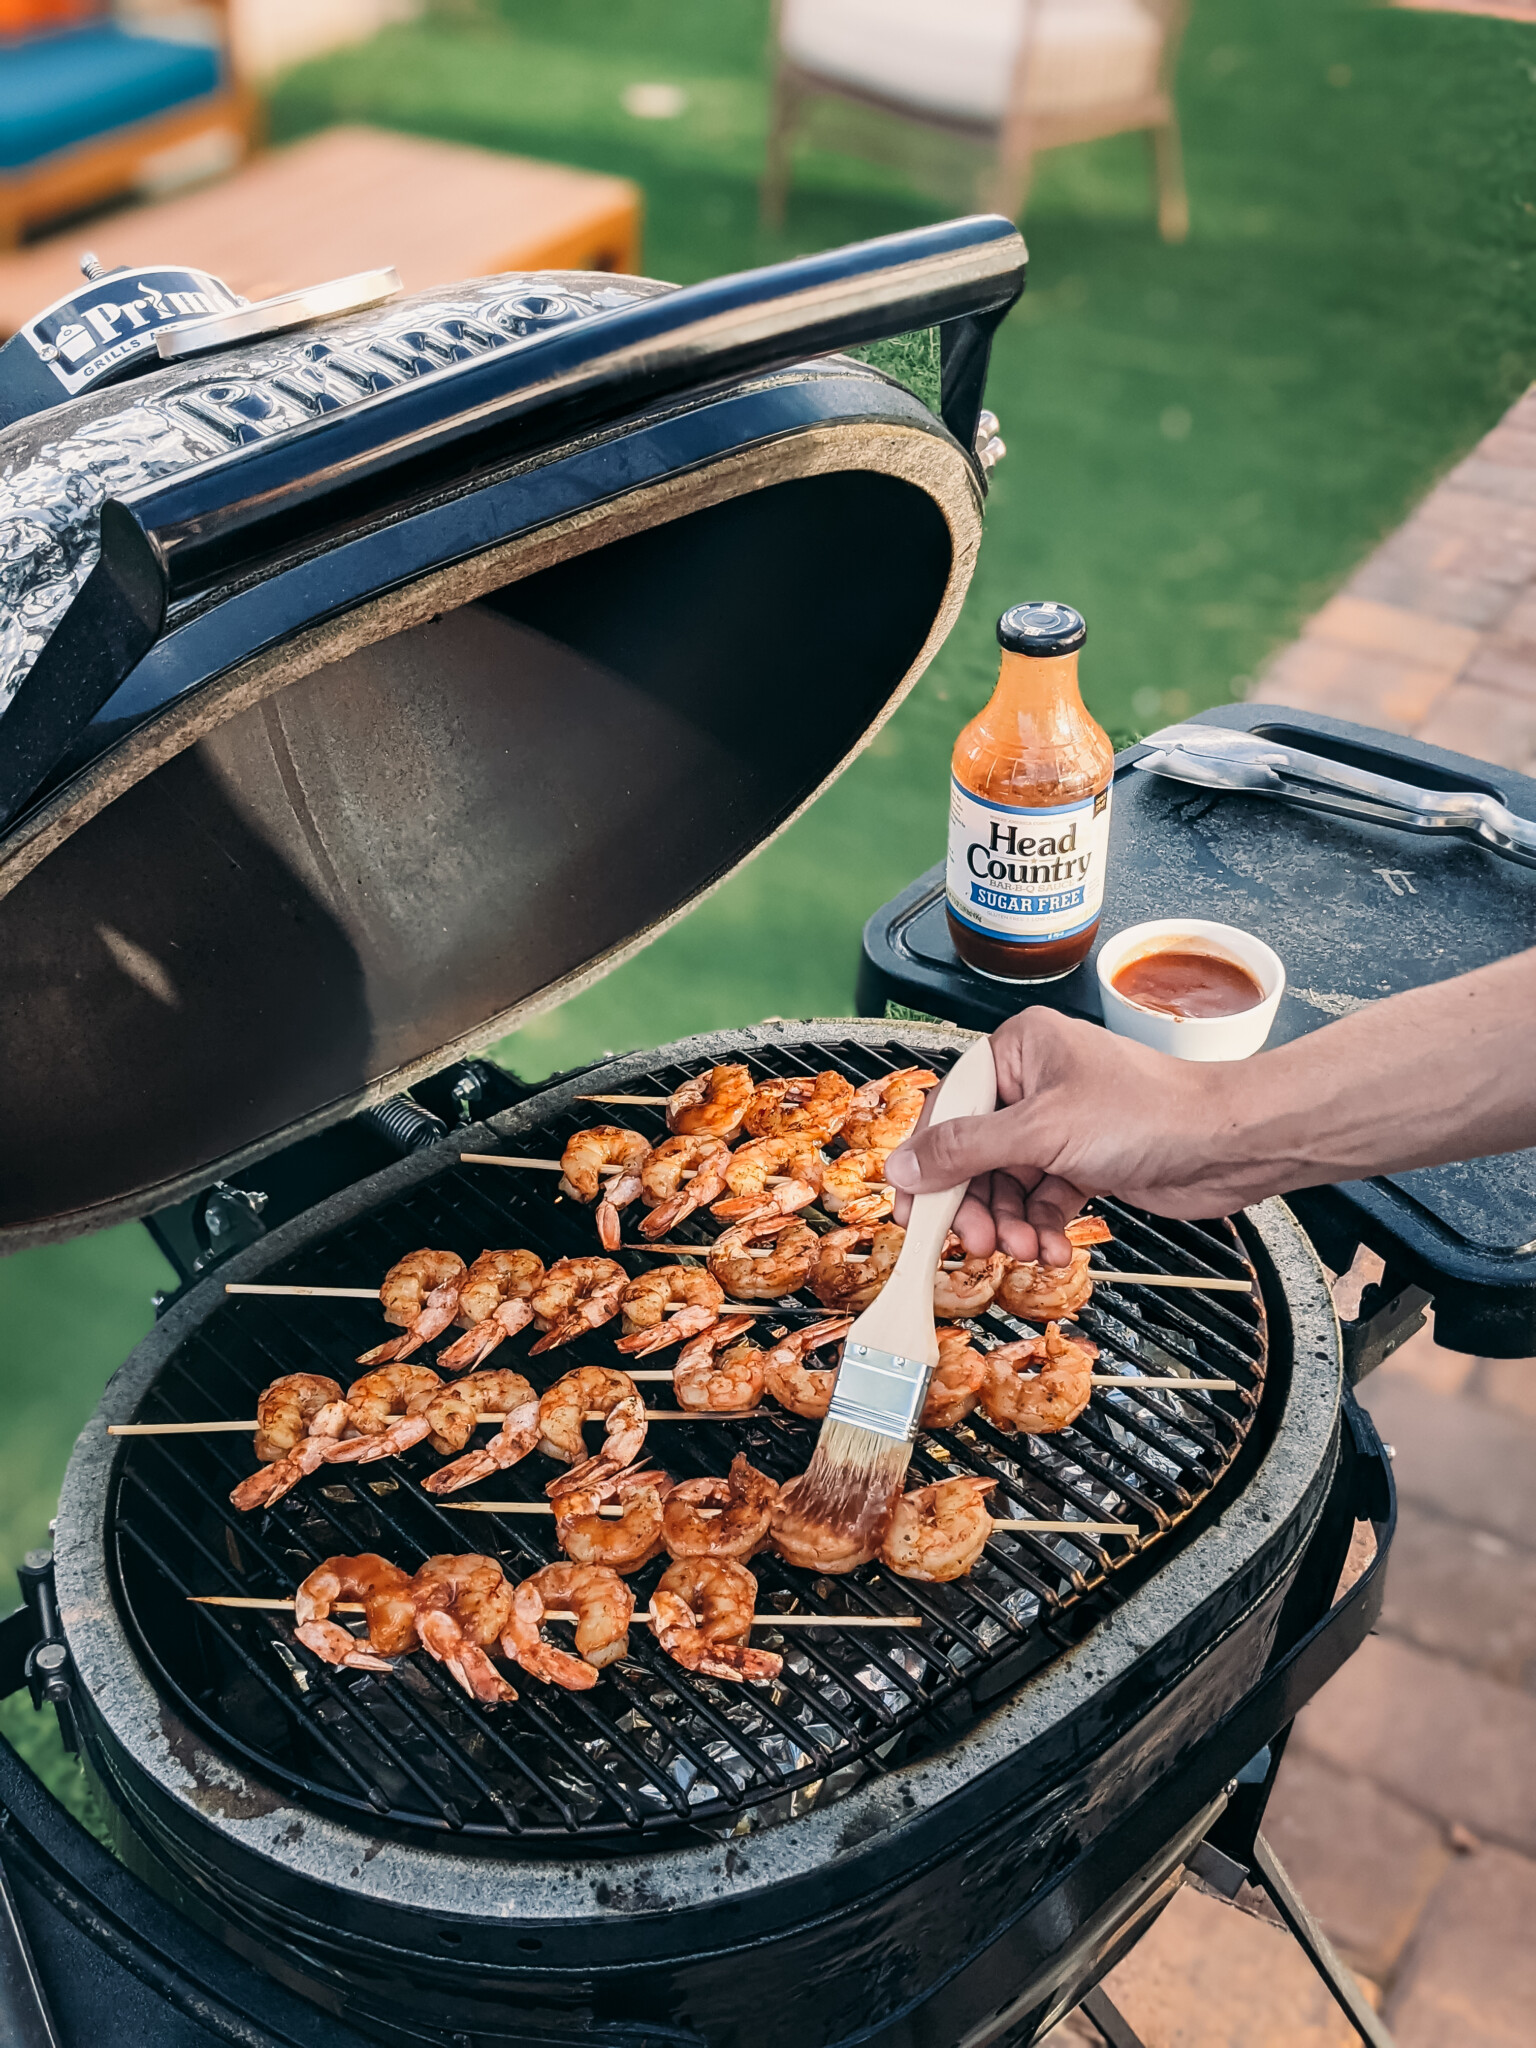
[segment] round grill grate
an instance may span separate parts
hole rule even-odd
[[[410,1567],[434,1552],[485,1549],[518,1578],[556,1555],[552,1524],[533,1517],[454,1514],[419,1488],[438,1461],[426,1444],[385,1465],[322,1468],[267,1514],[238,1515],[226,1495],[252,1464],[244,1435],[127,1440],[108,1513],[118,1597],[147,1667],[186,1718],[259,1775],[322,1807],[386,1820],[396,1827],[556,1848],[577,1838],[621,1844],[687,1825],[725,1836],[794,1816],[921,1752],[1082,1636],[1233,1465],[1257,1416],[1268,1354],[1258,1295],[1114,1289],[1113,1269],[1248,1278],[1256,1272],[1239,1223],[1167,1223],[1106,1201],[1115,1239],[1093,1254],[1102,1279],[1079,1321],[1098,1342],[1105,1371],[1232,1377],[1235,1393],[1098,1388],[1077,1425],[1053,1437],[1010,1437],[981,1417],[918,1440],[910,1484],[976,1471],[998,1477],[994,1516],[1133,1523],[1135,1537],[997,1533],[971,1575],[944,1587],[896,1579],[876,1563],[842,1579],[816,1578],[765,1555],[755,1559],[760,1611],[922,1615],[920,1631],[755,1630],[753,1642],[785,1655],[774,1686],[727,1687],[682,1671],[639,1629],[591,1693],[565,1694],[517,1672],[515,1705],[480,1709],[425,1655],[401,1659],[392,1678],[329,1669],[298,1645],[282,1615],[187,1606],[190,1593],[285,1594],[324,1555],[375,1549]],[[452,1164],[264,1273],[267,1280],[367,1286],[409,1248],[433,1244],[471,1259],[485,1246],[528,1245],[546,1259],[596,1250],[591,1212],[556,1198],[555,1175]],[[350,1361],[384,1332],[369,1302],[244,1298],[222,1304],[174,1354],[136,1414],[142,1422],[249,1416],[260,1388],[281,1373],[309,1369],[347,1380]],[[724,1470],[737,1449],[781,1481],[805,1467],[819,1426],[777,1411],[748,1422],[655,1424],[646,1455],[679,1478]],[[756,1047],[740,1055],[760,1077],[837,1067],[857,1083],[901,1065],[948,1063],[929,1046],[812,1040]],[[560,1095],[517,1111],[516,1152],[556,1158],[570,1132],[603,1117],[663,1136],[660,1110],[593,1111]],[[529,1362],[526,1337],[504,1346],[490,1363],[519,1365],[541,1389],[577,1364],[615,1363],[610,1328]],[[549,1461],[536,1456],[459,1497],[541,1499]],[[625,1092],[666,1094],[704,1061],[624,1075]],[[972,1327],[994,1342],[1030,1329],[993,1310]],[[669,1237],[705,1244],[719,1226],[693,1217]],[[632,1580],[642,1606],[666,1560]],[[816,1307],[809,1294],[784,1302],[786,1324]],[[658,1261],[658,1254],[621,1253],[631,1272]],[[664,1385],[651,1387],[648,1405],[670,1405]]]

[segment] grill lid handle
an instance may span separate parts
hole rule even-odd
[[[204,590],[255,562],[274,564],[304,549],[319,532],[376,515],[379,476],[390,471],[390,495],[450,488],[464,477],[615,422],[672,398],[927,327],[940,329],[941,417],[983,479],[974,444],[993,332],[1024,289],[1028,251],[1015,225],[1004,217],[983,215],[946,222],[637,300],[533,336],[521,345],[450,365],[365,403],[336,410],[267,443],[253,445],[133,498],[134,512],[164,552],[174,599]]]

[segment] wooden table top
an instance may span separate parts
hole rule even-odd
[[[79,253],[92,248],[109,269],[119,264],[180,263],[207,270],[253,300],[380,266],[394,264],[407,292],[507,270],[587,267],[633,273],[639,264],[640,192],[631,182],[534,160],[364,127],[337,127],[254,159],[222,181],[153,205],[129,207],[0,258],[0,337],[79,284]]]

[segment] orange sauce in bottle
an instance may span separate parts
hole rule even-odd
[[[946,908],[951,938],[961,959],[988,977],[1023,983],[1051,981],[1070,973],[1091,951],[1101,912],[1109,831],[1113,747],[1082,701],[1076,668],[1087,629],[1079,613],[1059,603],[1025,603],[1004,613],[996,629],[1003,652],[995,695],[958,737],[953,753]]]

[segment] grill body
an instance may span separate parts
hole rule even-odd
[[[116,1517],[122,1458],[104,1424],[140,1413],[177,1356],[220,1311],[222,1279],[281,1271],[293,1256],[318,1257],[386,1205],[456,1170],[437,1148],[416,1155],[273,1234],[182,1300],[115,1378],[72,1463],[60,1509],[58,1583],[88,1753],[120,1824],[126,1858],[221,1939],[377,2039],[399,2042],[694,2041],[725,2048],[874,2041],[907,2044],[1028,2040],[1157,1906],[1186,1845],[1204,1832],[1233,1774],[1296,1709],[1263,1728],[1248,1709],[1326,1605],[1350,1528],[1338,1504],[1341,1367],[1326,1277],[1281,1204],[1247,1218],[1244,1240],[1263,1287],[1270,1339],[1263,1403],[1240,1451],[1204,1501],[1093,1600],[1062,1614],[1047,1661],[1023,1678],[1001,1657],[934,1701],[917,1734],[839,1800],[742,1836],[677,1827],[562,1847],[547,1840],[496,1841],[343,1812],[273,1781],[218,1741],[152,1669],[125,1598]],[[770,1070],[808,1061],[803,1027],[765,1028],[618,1062],[494,1119],[494,1135],[520,1150],[587,1091],[628,1092],[666,1067],[697,1067],[743,1048]],[[877,1057],[889,1027],[835,1025],[816,1041]],[[959,1049],[955,1033],[903,1029],[903,1050],[933,1060]]]

